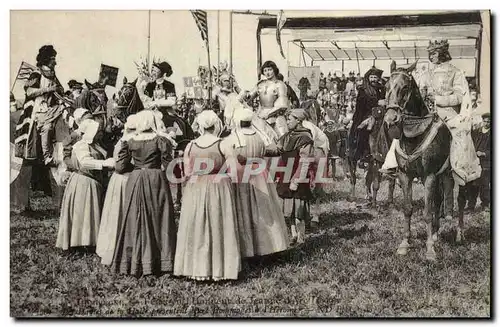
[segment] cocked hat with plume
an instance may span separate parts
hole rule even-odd
[[[157,67],[162,73],[166,75],[166,77],[170,77],[172,75],[173,71],[171,66],[168,62],[164,61],[158,62],[154,61],[153,64],[153,66]]]

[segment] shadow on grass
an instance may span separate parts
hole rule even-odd
[[[35,210],[37,211],[32,210],[24,211],[22,214],[24,217],[36,220],[45,220],[59,218],[59,210],[55,209],[46,209],[42,210]]]
[[[320,218],[320,222],[324,220],[324,223],[320,223],[320,230],[326,231],[321,234],[313,234],[309,236],[303,244],[293,246],[287,250],[282,252],[260,257],[247,258],[242,273],[242,283],[249,279],[258,278],[264,269],[270,269],[287,264],[305,263],[311,260],[315,260],[313,256],[317,253],[330,248],[338,247],[339,241],[352,239],[361,236],[370,230],[366,224],[357,228],[354,226],[342,227],[361,220],[370,220],[375,217],[367,213],[357,213],[335,214],[327,214],[329,219]]]
[[[479,227],[475,226],[467,228],[467,226],[465,226],[464,236],[465,240],[461,243],[457,243],[456,240],[457,231],[456,227],[443,231],[440,235],[440,240],[445,243],[450,244],[457,245],[465,245],[473,243],[480,244],[488,243],[490,240],[490,228],[487,226],[483,226]]]
[[[338,213],[328,212],[320,215],[319,220],[320,218],[320,229],[328,229],[333,227],[337,227],[352,224],[358,221],[368,221],[374,219],[373,215],[367,212],[346,212]]]

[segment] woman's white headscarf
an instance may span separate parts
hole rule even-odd
[[[74,110],[73,116],[74,122],[78,125],[80,125],[82,121],[82,119],[85,114],[89,113],[89,110],[88,110],[84,108],[78,108]]]
[[[88,144],[92,144],[97,133],[99,128],[99,123],[93,120],[89,119],[83,121],[80,125],[78,130],[82,135],[82,141]]]
[[[240,108],[234,112],[234,116],[233,117],[236,129],[242,128],[240,126],[240,122],[244,121],[249,122],[253,121],[254,113],[251,109],[247,108]]]
[[[254,112],[251,110],[247,108],[241,108],[237,110],[236,110],[234,114],[233,119],[235,125],[234,132],[237,138],[239,143],[238,147],[242,147],[246,146],[245,138],[242,131],[241,122],[252,122],[252,121],[254,117]],[[255,128],[251,125],[251,126],[245,128],[251,129],[255,131]]]
[[[206,133],[206,129],[208,129],[212,127],[214,127],[214,135],[219,136],[222,130],[222,122],[213,110],[203,110],[197,117],[198,127],[200,135],[204,135]]]
[[[134,119],[136,120],[136,131],[137,133],[141,133],[149,130],[153,130],[154,132],[155,126],[155,114],[150,110],[142,110],[136,114]]]
[[[136,132],[137,120],[136,113],[132,115],[128,116],[126,122],[124,126],[124,130],[122,140],[128,141]]]

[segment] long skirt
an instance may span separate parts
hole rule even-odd
[[[158,169],[137,169],[130,173],[127,183],[123,219],[120,226],[112,262],[112,270],[116,272],[138,276],[143,275],[158,274],[162,272],[171,272],[173,268],[173,262],[175,250],[176,235],[172,196],[165,173]]]
[[[188,181],[186,185],[181,210],[175,259],[174,274],[198,280],[211,280],[237,279],[241,266],[241,257],[238,236],[238,225],[232,183],[230,178],[226,176],[217,181],[213,180],[215,175],[207,175],[205,176],[198,176],[196,182]]]
[[[103,195],[103,186],[96,180],[75,172],[70,175],[62,200],[60,215],[59,228],[56,247],[66,250],[71,247],[88,246],[95,246],[97,240],[101,216]]]
[[[119,174],[115,172],[112,176],[108,185],[101,218],[101,222],[97,241],[96,252],[101,258],[101,263],[104,265],[110,265],[113,257],[119,227],[123,219],[126,189],[127,182],[129,174]]]
[[[243,257],[251,257],[257,255],[265,255],[286,250],[289,244],[288,231],[283,213],[280,199],[278,196],[275,185],[271,183],[267,183],[267,173],[263,172],[261,175],[251,177],[248,183],[240,183],[235,186],[235,195],[238,220],[241,252]]]

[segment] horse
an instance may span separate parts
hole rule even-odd
[[[369,136],[370,156],[370,160],[368,161],[367,182],[371,187],[367,187],[367,193],[373,207],[376,207],[377,203],[377,196],[382,178],[380,171],[393,139],[389,130],[383,120],[385,111],[384,107],[376,107],[372,109],[372,115],[374,123]],[[395,180],[391,178],[388,180],[389,184],[389,190],[387,204],[392,204],[393,202],[395,185]]]
[[[123,84],[122,88],[114,94],[112,100],[116,104],[113,108],[111,114],[122,122],[126,122],[127,117],[133,114],[135,114],[144,109],[144,107],[139,95],[136,85],[137,79],[129,83],[127,79],[128,78],[124,77]]]
[[[365,183],[366,191],[366,198],[371,206],[376,207],[377,203],[377,196],[380,185],[382,179],[379,171],[384,161],[385,156],[388,152],[390,143],[392,139],[388,132],[387,126],[383,123],[384,108],[380,107],[374,107],[369,118],[361,123],[357,128],[361,129],[366,127],[369,131],[369,135],[368,139],[370,154],[365,160],[364,164],[366,169]],[[351,196],[353,199],[355,195],[356,173],[358,162],[347,158],[349,169],[349,177],[351,185]],[[395,180],[389,180],[389,191],[387,204],[393,203],[393,197],[395,186]],[[355,149],[349,149],[349,151],[355,151]]]
[[[454,183],[449,162],[451,139],[451,133],[435,112],[431,112],[424,102],[416,82],[411,73],[416,68],[416,61],[408,68],[396,68],[396,63],[392,61],[390,78],[387,84],[388,92],[386,97],[387,105],[384,121],[391,127],[396,127],[398,132],[395,138],[399,140],[399,146],[396,146],[396,158],[399,167],[398,176],[404,195],[404,215],[405,219],[403,240],[398,247],[397,254],[406,256],[409,246],[411,217],[413,212],[412,201],[412,182],[415,177],[420,177],[423,181],[425,189],[425,198],[424,218],[427,226],[426,259],[432,261],[436,260],[436,253],[434,249],[434,243],[438,240],[439,220],[444,213],[447,219],[451,219],[453,206],[453,191]],[[461,235],[461,228],[458,229],[457,238]]]

